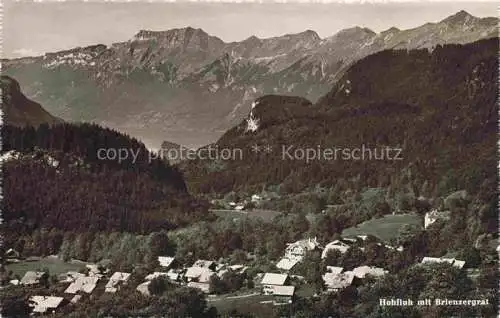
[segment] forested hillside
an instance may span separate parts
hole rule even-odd
[[[214,162],[200,161],[188,162],[185,167],[193,190],[205,193],[226,193],[233,190],[260,190],[265,185],[275,185],[289,192],[299,192],[310,186],[340,186],[346,181],[355,180],[356,187],[397,187],[403,184],[418,196],[443,195],[455,190],[464,189],[476,194],[483,183],[496,180],[496,154],[497,110],[496,106],[498,69],[497,52],[499,39],[490,39],[464,45],[437,46],[434,50],[389,50],[372,55],[354,64],[328,94],[314,104],[303,102],[301,98],[265,96],[256,100],[249,118],[226,133],[217,143],[217,147],[240,148],[244,150],[243,159]],[[363,145],[370,149],[400,148],[402,160],[313,160],[292,160],[283,156],[282,147],[302,148],[335,147],[354,149]],[[252,145],[271,146],[272,152],[252,152]],[[249,130],[249,123],[258,125]],[[491,186],[490,193],[494,193],[495,188]]]
[[[143,233],[161,229],[171,229],[204,217],[207,212],[205,204],[201,201],[194,200],[187,192],[182,174],[176,169],[159,159],[150,159],[150,154],[141,142],[112,130],[89,124],[60,124],[50,127],[44,123],[37,128],[3,126],[4,151],[2,155],[4,182],[3,216],[7,230],[17,234],[26,233],[39,228],[52,228],[68,231],[123,231]],[[120,162],[116,159],[103,159],[98,157],[99,149],[129,149],[137,153],[136,160],[129,153],[129,158]]]

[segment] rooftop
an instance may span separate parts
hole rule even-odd
[[[261,284],[266,285],[284,285],[288,277],[288,275],[287,274],[269,273],[265,273],[263,278],[262,279]]]

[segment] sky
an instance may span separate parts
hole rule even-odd
[[[459,11],[464,10],[477,17],[497,16],[497,3],[493,1],[460,2],[454,1],[437,2],[433,1],[407,2],[361,3],[354,0],[344,0],[351,3],[268,3],[264,0],[260,3],[172,2],[174,3],[136,2],[127,3],[81,2],[72,1],[60,2],[33,2],[6,0],[3,4],[3,48],[2,57],[10,58],[42,54],[82,46],[97,44],[109,44],[128,40],[141,29],[154,30],[165,30],[190,26],[196,28],[201,28],[210,34],[218,37],[227,42],[240,41],[252,35],[262,38],[302,32],[309,29],[317,32],[321,38],[330,36],[342,29],[355,26],[368,27],[377,33],[393,26],[403,29],[415,27],[428,22],[437,22]]]

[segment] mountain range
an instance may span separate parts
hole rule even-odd
[[[190,27],[165,31],[141,30],[128,41],[107,46],[96,45],[31,57],[3,61],[4,73],[17,79],[27,96],[43,104],[49,112],[66,121],[82,121],[93,122],[119,130],[139,138],[152,148],[158,148],[164,140],[192,147],[196,147],[213,142],[231,127],[238,124],[248,115],[253,101],[260,96],[273,94],[301,96],[314,102],[327,93],[353,63],[371,54],[388,49],[433,49],[438,45],[452,43],[468,43],[484,38],[497,37],[497,18],[478,18],[462,11],[436,23],[427,23],[414,29],[404,30],[393,28],[378,33],[366,28],[356,27],[343,30],[327,38],[320,38],[314,31],[308,30],[301,33],[262,39],[253,36],[239,42],[226,42],[201,30]]]

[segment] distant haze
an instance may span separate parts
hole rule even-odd
[[[184,3],[180,2],[174,3],[103,3],[65,2],[46,3],[4,1],[3,6],[4,15],[3,32],[3,57],[10,58],[35,55],[99,43],[108,44],[129,40],[139,29],[164,30],[189,26],[199,28],[227,42],[242,40],[252,35],[263,38],[301,32],[308,29],[316,31],[321,37],[328,37],[342,29],[355,26],[368,27],[378,33],[393,26],[403,29],[413,28],[428,22],[437,22],[459,11],[464,10],[477,17],[497,16],[497,3],[492,1],[474,2],[414,2],[375,4],[371,3],[359,4],[308,4],[290,3],[284,4],[270,3],[258,4]]]

